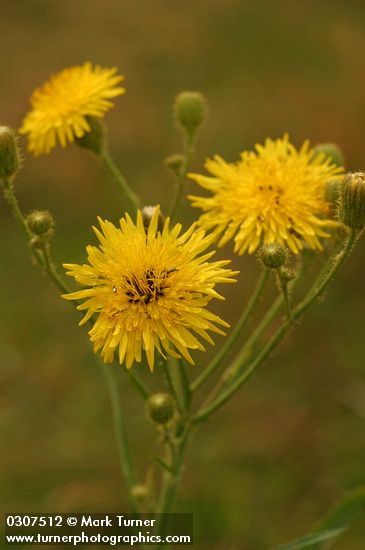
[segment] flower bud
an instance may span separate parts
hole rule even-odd
[[[133,498],[140,502],[144,501],[148,496],[148,489],[145,485],[141,484],[137,484],[131,487],[131,494]]]
[[[82,137],[76,138],[75,142],[81,147],[89,150],[99,156],[104,152],[106,146],[105,133],[103,124],[96,118],[91,116],[87,116],[86,119],[91,131],[85,133]]]
[[[176,123],[191,136],[194,135],[205,119],[207,111],[207,105],[206,100],[202,94],[198,92],[187,92],[182,92],[176,97],[174,105],[174,112]]]
[[[345,225],[352,229],[361,230],[365,225],[365,172],[353,172],[346,175],[342,183],[338,214],[340,221]]]
[[[287,252],[286,248],[282,245],[278,243],[270,243],[262,246],[260,253],[260,257],[264,266],[269,269],[277,269],[283,266],[287,259]]]
[[[332,180],[327,183],[325,191],[325,197],[326,201],[332,205],[336,205],[340,196],[341,184],[342,183],[336,180]]]
[[[20,161],[19,149],[18,149],[15,132],[11,128],[4,126],[0,126],[0,178],[10,178],[15,175],[19,167]]]
[[[147,401],[147,408],[149,415],[152,420],[158,424],[163,425],[167,423],[173,418],[175,410],[175,405],[174,401],[170,395],[166,393],[157,393],[150,396]]]
[[[31,232],[35,235],[39,236],[43,236],[52,232],[54,228],[54,220],[52,214],[48,211],[44,211],[36,210],[27,215],[26,221]]]
[[[177,176],[179,176],[182,165],[184,160],[184,156],[180,154],[174,154],[165,158],[164,162],[166,167]]]
[[[142,217],[144,226],[146,230],[147,230],[150,224],[150,222],[155,212],[158,207],[157,205],[147,205],[142,208]],[[162,231],[165,223],[165,219],[163,215],[159,209],[158,218],[158,231]]]
[[[342,152],[340,148],[336,144],[332,143],[323,143],[314,147],[315,155],[322,154],[331,159],[332,163],[338,166],[344,166],[344,157]]]

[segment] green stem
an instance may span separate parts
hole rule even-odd
[[[195,135],[187,135],[185,143],[184,159],[181,166],[177,182],[176,190],[169,209],[168,214],[172,222],[176,218],[179,207],[184,194],[187,171],[188,171],[194,152],[196,137]]]
[[[278,284],[283,295],[286,315],[288,321],[292,320],[291,319],[291,309],[290,296],[288,286],[288,282],[284,276],[282,268],[278,268],[277,270]]]
[[[198,412],[194,419],[194,422],[201,422],[222,406],[250,377],[257,368],[262,365],[265,360],[283,339],[288,332],[292,327],[292,323],[286,320],[278,329],[274,335],[253,361],[249,365],[232,383],[228,388],[224,389],[216,399],[204,408]],[[293,321],[298,321],[319,296],[320,296],[326,291],[336,274],[351,252],[359,236],[359,232],[353,231],[347,240],[342,250],[335,258],[331,260],[332,264],[324,277],[316,281],[303,300],[294,310],[292,314]],[[231,365],[232,370],[239,370],[243,363],[242,362],[241,353]]]
[[[170,452],[170,458],[171,462],[170,467],[170,471],[165,470],[163,478],[163,484],[161,490],[157,511],[158,513],[165,514],[171,512],[175,499],[177,487],[181,476],[184,458],[191,431],[188,426],[179,440],[171,443]],[[162,518],[160,526],[160,533],[163,533],[165,524]]]
[[[125,198],[129,208],[132,215],[135,215],[137,211],[140,206],[139,199],[132,190],[129,185],[127,181],[108,152],[105,151],[100,154],[100,157],[106,168],[120,187]]]
[[[191,383],[191,391],[196,391],[206,380],[210,375],[219,365],[232,348],[234,344],[237,340],[261,297],[268,279],[269,271],[265,269],[262,273],[261,276],[253,293],[238,321],[223,345],[207,366],[197,378]]]
[[[131,370],[130,371],[129,369],[128,374],[132,382],[144,400],[145,400],[149,397],[150,391],[149,389],[144,383],[138,375]]]
[[[114,423],[114,429],[121,470],[127,485],[127,490],[129,503],[133,512],[138,512],[138,507],[132,493],[132,489],[136,482],[136,478],[131,458],[127,437],[117,385],[113,375],[112,368],[103,364],[101,367],[108,387],[111,404]]]
[[[13,185],[12,181],[8,179],[1,180],[3,187],[3,191],[5,199],[7,202],[13,215],[16,220],[20,225],[26,237],[30,245],[33,235],[29,228],[25,218],[22,213],[14,191]],[[43,267],[45,266],[45,260],[41,251],[36,249],[32,247],[31,251],[37,262],[37,263]]]
[[[45,261],[45,265],[44,267],[46,272],[58,288],[65,294],[70,293],[71,290],[61,277],[53,260],[50,249],[49,244],[45,244],[43,251]]]

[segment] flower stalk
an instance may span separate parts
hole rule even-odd
[[[196,135],[194,134],[192,135],[188,134],[185,139],[185,148],[183,158],[180,169],[178,171],[176,176],[177,178],[177,183],[172,201],[169,209],[168,214],[172,221],[176,219],[181,202],[184,196],[186,183],[186,179],[190,164],[194,154],[196,139]]]

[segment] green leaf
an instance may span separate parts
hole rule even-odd
[[[282,545],[277,546],[272,550],[298,550],[304,548],[313,548],[313,545],[327,541],[332,539],[338,536],[346,530],[343,526],[342,528],[326,530],[322,531],[318,531],[314,533],[310,533],[290,543]]]

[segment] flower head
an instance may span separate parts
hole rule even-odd
[[[48,154],[58,140],[62,147],[66,146],[68,142],[73,142],[75,138],[81,138],[87,132],[91,132],[87,116],[101,118],[113,105],[111,99],[124,93],[125,89],[117,85],[124,79],[118,74],[116,68],[103,68],[97,65],[93,67],[89,61],[82,65],[70,67],[51,77],[44,85],[33,92],[30,100],[32,108],[23,121],[20,133],[29,135],[28,150],[35,155]]]
[[[153,371],[155,350],[178,358],[182,355],[193,364],[189,349],[205,350],[196,335],[214,344],[207,331],[224,334],[216,325],[229,326],[205,307],[212,298],[222,298],[215,290],[216,283],[234,282],[232,278],[236,273],[223,267],[230,261],[208,262],[214,251],[201,255],[211,243],[214,237],[205,235],[204,230],[196,230],[194,225],[180,236],[181,228],[180,223],[170,229],[168,218],[162,230],[158,230],[158,210],[157,208],[146,230],[139,210],[136,225],[127,213],[120,221],[120,228],[110,222],[99,219],[101,230],[94,228],[101,245],[87,247],[88,265],[64,264],[68,274],[86,288],[64,296],[68,300],[84,300],[77,306],[79,310],[86,310],[86,314],[80,324],[84,323],[95,314],[96,319],[89,333],[95,352],[101,349],[101,355],[106,363],[112,362],[116,351],[121,365],[124,361],[129,369],[135,361],[140,363],[143,350]]]
[[[206,162],[206,167],[213,177],[190,173],[190,177],[213,194],[209,197],[191,196],[192,205],[203,210],[199,223],[201,227],[208,230],[214,228],[214,233],[220,236],[219,247],[234,237],[235,251],[242,255],[245,251],[252,254],[261,243],[269,244],[274,242],[287,245],[294,253],[299,253],[305,242],[310,248],[321,250],[323,246],[318,238],[330,236],[324,229],[337,224],[329,218],[329,206],[325,199],[326,184],[330,180],[340,179],[343,169],[334,165],[324,153],[316,154],[306,141],[298,151],[290,142],[286,134],[282,139],[273,140],[267,139],[264,146],[256,144],[255,151],[243,152],[239,161],[235,163],[228,163],[218,156]]]

